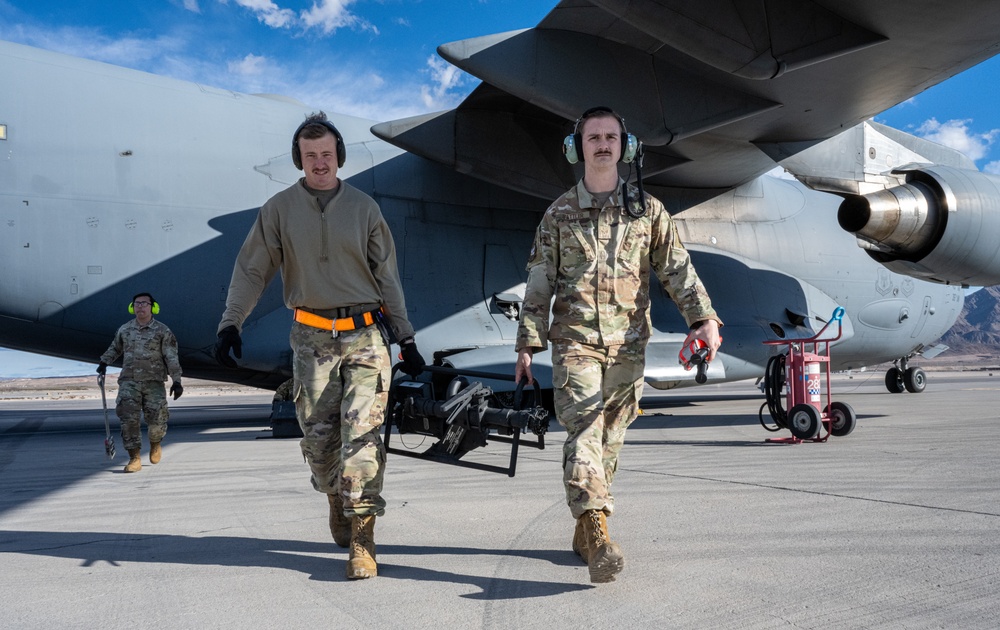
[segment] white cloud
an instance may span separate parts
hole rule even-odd
[[[298,76],[293,72],[283,76],[285,84],[269,91],[288,95],[314,107],[367,119],[381,121],[409,117],[429,111],[421,105],[421,92],[425,87],[414,81],[389,81],[368,69],[359,68],[355,71],[349,69],[351,64],[340,64],[339,72],[331,72],[332,64],[322,69],[312,68],[307,76]]]
[[[431,75],[432,85],[424,85],[421,89],[421,95],[424,105],[431,111],[450,107],[456,99],[455,95],[449,91],[462,84],[465,75],[460,69],[435,56],[431,56],[426,60]]]
[[[182,54],[187,48],[187,43],[184,39],[170,35],[162,35],[152,38],[123,37],[115,39],[89,28],[63,27],[52,29],[18,25],[10,29],[0,28],[0,38],[56,52],[100,61],[126,67],[139,68],[154,72],[159,71],[152,66],[154,62],[168,56]]]
[[[268,26],[275,28],[284,28],[292,26],[295,22],[296,18],[294,11],[287,9],[283,9],[270,0],[234,0],[238,5],[251,10],[257,17],[257,19]]]
[[[325,35],[330,35],[338,29],[347,27],[379,34],[378,28],[347,9],[357,0],[322,0],[314,1],[311,7],[298,13],[291,9],[283,8],[271,0],[217,0],[224,5],[232,1],[238,5],[251,11],[261,23],[276,29],[298,28],[304,31],[317,28]],[[196,5],[198,0],[183,0],[187,9],[189,3]]]
[[[227,64],[229,72],[236,75],[248,77],[251,76],[259,76],[265,73],[268,65],[268,61],[266,57],[251,54],[247,54],[244,58],[237,61],[232,61]]]
[[[1000,161],[992,161],[985,165],[982,172],[993,174],[1000,175]]]
[[[186,10],[191,11],[195,13],[201,13],[200,7],[198,1],[199,0],[183,0],[183,6]]]
[[[915,130],[917,135],[961,152],[974,161],[984,158],[988,154],[990,147],[1000,133],[1000,129],[994,129],[984,133],[976,133],[969,129],[971,119],[961,120],[955,119],[942,123],[933,118],[926,121]]]
[[[325,34],[329,34],[342,27],[351,27],[363,30],[370,30],[378,35],[378,28],[348,11],[347,7],[355,0],[320,0],[319,4],[314,3],[311,9],[301,12],[300,16],[305,28],[318,28]]]
[[[312,57],[290,55],[286,60],[270,54],[239,52],[239,56],[221,58],[209,53],[194,30],[181,28],[153,38],[124,37],[116,39],[92,28],[69,27],[53,29],[49,27],[0,24],[0,38],[77,56],[238,92],[278,94],[296,99],[312,107],[378,121],[409,117],[456,106],[467,94],[473,82],[469,76],[436,57],[429,57],[423,70],[416,72],[397,72],[381,68],[363,52],[352,50],[319,49]]]

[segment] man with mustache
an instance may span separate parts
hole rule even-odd
[[[538,228],[527,267],[529,273],[516,344],[515,379],[532,381],[531,365],[533,355],[546,349],[551,341],[554,406],[557,420],[568,431],[563,451],[563,476],[568,506],[577,523],[571,548],[588,564],[591,582],[611,582],[624,566],[624,553],[608,535],[606,519],[615,509],[611,486],[628,425],[637,417],[644,381],[645,348],[650,335],[649,304],[649,271],[654,271],[690,326],[684,346],[697,339],[708,345],[710,361],[721,343],[718,317],[666,210],[659,201],[624,183],[618,172],[618,161],[631,162],[641,150],[637,140],[626,131],[623,120],[606,106],[586,110],[563,145],[569,162],[584,161],[584,179],[548,207]]]

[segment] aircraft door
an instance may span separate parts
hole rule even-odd
[[[517,323],[524,294],[527,273],[524,269],[523,262],[519,265],[509,246],[505,245],[486,244],[484,255],[483,295],[491,317],[497,326],[504,340],[516,340]]]
[[[933,312],[931,297],[926,295],[923,299],[922,309],[910,338],[917,338],[921,333],[928,320],[928,316]]]

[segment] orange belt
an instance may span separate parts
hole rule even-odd
[[[375,314],[378,309],[350,317],[333,319],[320,316],[301,309],[294,309],[294,320],[299,323],[319,329],[340,332],[351,331],[369,326],[375,323]]]

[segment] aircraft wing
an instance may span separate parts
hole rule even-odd
[[[484,81],[454,110],[376,125],[371,131],[395,145],[490,182],[549,199],[563,192],[577,177],[560,153],[561,142],[579,113],[596,104],[610,105],[625,118],[627,128],[647,146],[643,174],[648,187],[673,189],[671,212],[704,199],[706,195],[743,184],[773,168],[775,162],[833,136],[1000,52],[1000,4],[991,0],[958,0],[946,3],[929,0],[758,0],[563,0],[535,28],[460,41],[438,47],[443,58]],[[677,190],[702,190],[687,203]]]

